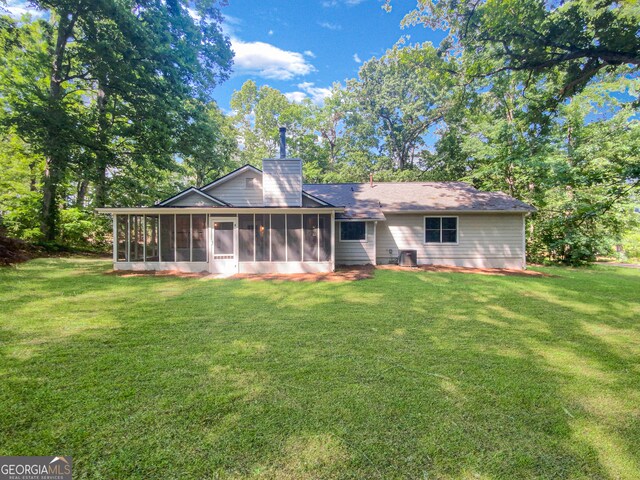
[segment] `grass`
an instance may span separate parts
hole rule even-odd
[[[640,451],[640,270],[600,267],[585,269],[543,268],[552,277],[504,277],[451,273],[378,271],[373,279],[347,283],[266,282],[162,277],[117,277],[103,274],[111,267],[105,260],[77,259],[39,259],[0,272],[0,455],[73,455],[75,478],[616,478],[639,478]]]

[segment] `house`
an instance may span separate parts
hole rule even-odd
[[[400,250],[416,250],[418,264],[436,264],[472,267],[525,268],[525,216],[534,211],[532,207],[503,193],[480,191],[463,182],[445,182],[381,183],[377,182],[333,184],[303,184],[301,159],[286,158],[284,132],[281,128],[281,158],[263,160],[262,170],[246,165],[200,188],[191,187],[151,207],[133,208],[101,208],[98,212],[111,214],[113,219],[113,263],[116,270],[176,270],[190,272],[208,271],[214,273],[288,273],[333,271],[336,265],[388,264],[397,262]]]

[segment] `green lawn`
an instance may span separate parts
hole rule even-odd
[[[345,284],[137,277],[124,278],[103,274],[111,268],[107,261],[82,259],[40,259],[0,272],[0,455],[73,455],[75,478],[612,478],[637,478],[640,474],[640,270],[605,267],[583,269],[545,268],[550,277],[503,277],[453,273],[378,271],[373,279]]]

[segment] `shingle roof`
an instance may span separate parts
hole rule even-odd
[[[470,211],[530,212],[535,211],[533,207],[501,192],[490,192],[480,191],[465,182],[387,182],[370,184],[349,183],[345,184],[304,184],[303,189],[310,194],[337,206],[345,206],[345,212],[337,218],[359,218],[384,219],[384,212]]]

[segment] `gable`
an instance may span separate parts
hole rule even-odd
[[[205,197],[197,193],[192,191],[178,198],[169,201],[162,206],[183,207],[187,207],[192,206],[196,207],[213,206],[220,206],[220,205]]]
[[[224,202],[205,193],[193,187],[191,187],[159,203],[158,206],[187,207],[221,206],[225,206]]]
[[[202,188],[206,193],[234,206],[245,207],[259,207],[263,205],[262,173],[260,170],[247,166],[227,176],[228,178],[223,177],[217,181]]]

